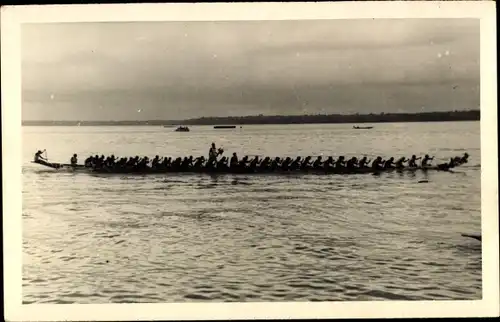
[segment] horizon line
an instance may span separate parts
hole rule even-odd
[[[305,117],[338,116],[342,117],[351,116],[373,116],[377,115],[381,116],[398,115],[420,115],[431,114],[454,113],[464,113],[481,112],[480,107],[479,109],[459,110],[436,111],[422,112],[396,112],[364,113],[359,113],[341,114],[337,113],[325,114],[317,113],[319,114],[275,114],[273,115],[261,114],[234,116],[204,116],[181,119],[159,119],[139,120],[135,119],[113,120],[80,120],[76,119],[72,120],[22,120],[22,123],[27,122],[87,122],[85,123],[92,122],[183,122],[196,121],[206,119],[232,119],[255,118],[291,117]]]

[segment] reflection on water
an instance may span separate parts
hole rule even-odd
[[[77,303],[215,301],[303,301],[368,300],[481,299],[481,246],[479,241],[461,237],[460,233],[476,233],[480,231],[480,192],[479,123],[464,122],[439,124],[377,125],[367,137],[343,125],[285,126],[255,126],[236,131],[217,132],[207,127],[193,128],[191,132],[180,135],[162,128],[146,127],[90,128],[24,128],[23,206],[23,303]],[[84,155],[109,152],[118,155],[185,155],[203,153],[212,141],[218,143],[222,141],[228,152],[275,155],[316,154],[322,152],[336,156],[340,150],[347,155],[392,156],[428,153],[444,158],[467,151],[472,155],[470,164],[451,173],[427,172],[337,176],[276,176],[228,175],[116,176],[57,173],[29,164],[33,150],[46,147],[53,161],[64,161],[74,152]]]

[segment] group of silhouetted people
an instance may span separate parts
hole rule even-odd
[[[273,158],[256,156],[252,158],[245,156],[240,160],[235,152],[230,158],[224,156],[218,158],[224,151],[216,150],[211,152],[207,159],[203,156],[195,158],[191,156],[182,158],[162,157],[157,155],[150,160],[147,156],[141,157],[117,158],[113,155],[106,157],[97,155],[89,157],[85,160],[85,166],[98,170],[119,171],[170,171],[174,172],[210,170],[249,170],[266,172],[281,171],[320,170],[345,169],[349,170],[362,169],[370,169],[375,170],[429,167],[434,157],[426,155],[422,158],[418,158],[414,155],[408,159],[403,157],[396,160],[392,157],[386,160],[376,157],[373,161],[364,156],[360,159],[353,157],[346,159],[343,155],[335,159],[331,156],[324,159],[321,155],[314,159],[310,156],[303,158],[299,156],[294,159],[287,157],[283,158],[277,157]],[[451,158],[449,162],[437,165],[443,169],[448,169],[467,162],[469,154],[465,153],[462,157]],[[420,164],[416,163],[421,160]]]
[[[182,158],[162,157],[157,155],[151,160],[147,156],[123,157],[118,158],[113,155],[106,157],[102,155],[89,156],[84,162],[84,166],[98,171],[113,172],[126,172],[157,171],[174,172],[216,170],[232,171],[236,172],[240,170],[256,172],[291,171],[303,171],[311,169],[318,170],[343,170],[370,169],[374,171],[389,169],[418,168],[426,168],[434,158],[426,154],[423,158],[414,155],[410,158],[402,157],[396,160],[393,156],[386,160],[379,156],[370,161],[366,156],[360,159],[353,157],[346,159],[343,155],[335,159],[331,156],[324,159],[319,155],[314,161],[312,156],[291,158],[269,157],[262,158],[258,156],[251,158],[247,155],[240,159],[235,152],[230,158],[222,155],[225,149],[217,148],[212,142],[207,159],[203,156],[195,158],[191,156]],[[437,165],[437,168],[445,170],[466,163],[469,155],[465,153],[464,155],[451,158],[449,162]],[[78,166],[77,154],[74,154],[71,159],[71,166]],[[42,151],[38,151],[35,155],[35,162],[41,160],[43,163]],[[420,166],[416,163],[421,159]]]

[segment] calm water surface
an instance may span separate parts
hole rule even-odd
[[[216,301],[291,301],[481,299],[481,245],[477,240],[462,238],[460,233],[480,233],[480,137],[479,122],[450,123],[376,124],[374,130],[353,130],[351,125],[246,126],[231,130],[215,130],[211,127],[193,127],[190,133],[179,133],[164,127],[23,127],[23,303],[86,303]],[[118,156],[155,155],[179,156],[207,154],[210,142],[225,146],[226,154],[283,156],[330,155],[406,156],[428,153],[442,160],[467,152],[471,153],[470,163],[452,173],[435,172],[410,174],[307,176],[190,175],[154,176],[119,176],[60,173],[30,163],[34,151],[46,148],[50,161],[67,162],[73,153],[78,153],[81,161],[90,154],[114,154]]]

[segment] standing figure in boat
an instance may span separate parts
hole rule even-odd
[[[209,152],[209,159],[213,159],[215,160],[219,155],[223,154],[224,150],[221,148],[217,149],[215,143],[212,143]]]

